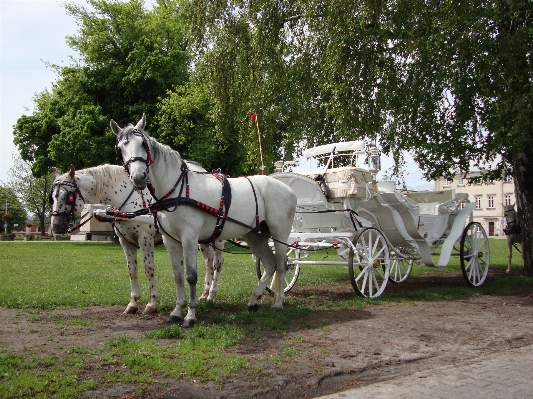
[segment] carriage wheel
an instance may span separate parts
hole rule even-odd
[[[361,230],[357,233],[353,241],[354,248],[351,249],[348,261],[348,266],[351,282],[354,289],[359,296],[374,298],[380,296],[384,290],[389,279],[390,267],[389,250],[384,236],[377,228],[369,227]]]
[[[409,276],[412,270],[413,264],[414,263],[413,259],[408,259],[398,256],[400,254],[392,254],[390,261],[390,270],[389,281],[393,283],[401,283],[405,281]]]
[[[300,266],[298,262],[299,258],[299,250],[293,248],[289,248],[286,255],[286,272],[285,279],[284,292],[287,293],[296,283],[299,276]],[[256,259],[256,270],[258,278],[261,279],[264,272],[264,268],[258,257]],[[266,291],[273,294],[274,276],[266,287]]]
[[[488,272],[490,261],[490,252],[488,239],[485,231],[481,224],[477,222],[470,222],[464,230],[460,244],[460,256],[462,272],[468,284],[472,286],[478,286],[482,285],[486,278]]]

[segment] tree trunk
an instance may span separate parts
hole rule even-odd
[[[524,265],[523,273],[527,276],[533,276],[533,182],[533,148],[525,147],[521,153],[514,154],[513,160],[513,173],[515,188],[516,206],[523,239],[522,250],[522,254]]]
[[[39,214],[39,219],[41,230],[41,236],[45,236],[46,234],[46,227],[45,218],[44,214],[40,215]]]

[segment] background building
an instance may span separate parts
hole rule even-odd
[[[467,184],[467,178],[472,177],[479,176],[481,172],[470,172],[465,179],[463,175],[458,175],[452,180],[441,178],[435,182],[435,190],[439,191],[449,189],[454,189],[456,193],[468,193],[470,202],[476,202],[476,207],[473,212],[474,221],[481,223],[489,236],[504,236],[503,228],[505,223],[505,219],[503,206],[515,204],[514,182],[511,176],[509,176],[503,180],[493,181],[481,184]]]

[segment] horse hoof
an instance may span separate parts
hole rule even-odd
[[[128,306],[123,313],[125,315],[132,314],[136,314],[138,310],[138,307],[134,306]]]
[[[176,324],[182,322],[182,318],[179,316],[173,315],[171,315],[167,318],[166,323],[171,324]]]
[[[186,320],[182,323],[182,327],[184,328],[188,328],[192,327],[196,324],[196,320],[194,319],[189,319],[191,320]]]
[[[157,308],[153,307],[147,305],[144,310],[143,309],[142,315],[152,315],[157,313]]]
[[[255,312],[259,310],[259,305],[257,304],[253,304],[255,305],[249,305],[248,308],[249,311]]]

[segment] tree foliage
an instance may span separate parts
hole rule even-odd
[[[67,10],[77,21],[80,28],[78,34],[67,38],[68,45],[79,54],[79,58],[66,67],[54,66],[59,76],[50,93],[44,92],[36,96],[34,114],[20,117],[15,127],[14,136],[22,158],[32,163],[32,172],[37,176],[44,176],[53,165],[65,171],[71,163],[80,168],[116,161],[113,149],[114,137],[109,128],[109,120],[113,118],[123,124],[136,120],[143,114],[156,115],[158,102],[176,85],[180,85],[187,81],[189,61],[186,45],[181,0],[158,0],[151,10],[146,9],[142,0],[119,1],[115,0],[88,0],[88,6],[75,3],[65,5]]]
[[[19,202],[25,210],[24,215],[24,224],[26,221],[26,213],[28,212],[34,215],[39,222],[41,234],[45,233],[48,220],[50,220],[51,206],[49,202],[49,195],[51,191],[54,180],[54,174],[51,172],[39,178],[34,177],[31,172],[31,163],[24,161],[20,158],[15,158],[15,162],[13,167],[9,171],[10,180],[9,185],[17,197]]]
[[[402,166],[402,151],[409,151],[428,178],[451,176],[458,170],[465,173],[472,168],[486,168],[485,179],[494,179],[506,174],[513,174],[522,223],[526,226],[525,270],[533,275],[533,193],[532,176],[526,172],[533,167],[532,101],[533,51],[533,2],[526,0],[305,0],[230,0],[222,1],[194,0],[193,35],[201,61],[199,69],[210,88],[218,117],[216,121],[218,129],[240,120],[239,130],[248,143],[254,143],[252,127],[243,122],[245,110],[257,109],[268,129],[266,148],[271,155],[275,146],[295,155],[300,147],[341,140],[364,139],[375,142]]]
[[[14,190],[10,187],[4,186],[0,188],[0,206],[2,218],[0,229],[2,233],[4,232],[11,233],[15,225],[19,226],[17,227],[22,229],[26,222],[27,216],[26,212],[21,204],[18,200]],[[3,227],[6,223],[7,227]]]

